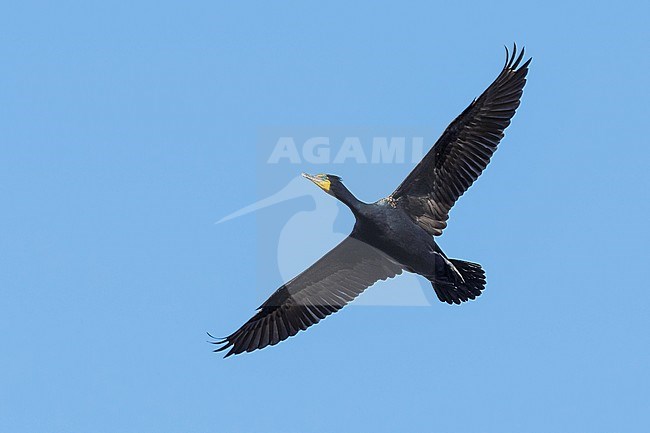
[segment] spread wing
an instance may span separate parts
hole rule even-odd
[[[504,68],[495,80],[478,99],[474,100],[446,129],[433,147],[408,176],[391,196],[419,225],[432,235],[440,235],[447,224],[448,213],[457,200],[472,184],[487,166],[515,112],[520,103],[531,58],[519,67],[524,55],[524,50],[517,56],[516,44],[510,57],[506,47],[506,62]]]
[[[252,351],[276,344],[317,323],[322,319],[339,310],[354,299],[367,288],[379,280],[391,278],[401,273],[403,268],[381,251],[350,235],[338,245],[301,274],[282,286],[266,301],[259,308],[257,314],[231,335],[214,343],[223,345],[214,351],[229,350],[226,356]]]

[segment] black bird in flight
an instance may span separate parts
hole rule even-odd
[[[480,296],[486,285],[485,274],[480,264],[448,258],[432,237],[439,236],[447,225],[449,211],[457,200],[472,184],[487,166],[519,105],[531,59],[522,64],[524,49],[518,54],[515,44],[512,55],[506,50],[506,61],[504,67],[493,83],[450,124],[429,152],[391,195],[374,203],[362,203],[343,184],[340,177],[327,174],[303,175],[329,194],[341,201],[353,212],[356,222],[350,235],[313,265],[275,291],[260,307],[253,317],[231,335],[213,343],[222,346],[214,351],[228,350],[226,357],[274,345],[307,328],[342,308],[375,282],[394,277],[405,271],[419,274],[430,281],[437,296],[443,303],[458,304]]]

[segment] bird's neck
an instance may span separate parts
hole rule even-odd
[[[361,210],[365,204],[361,201],[356,198],[347,188],[341,186],[341,187],[336,196],[336,198],[350,208],[354,214],[358,214]]]

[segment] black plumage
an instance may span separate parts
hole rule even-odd
[[[441,234],[447,224],[449,211],[457,200],[480,175],[487,165],[520,103],[531,58],[522,64],[524,50],[517,54],[516,44],[511,55],[506,51],[506,64],[494,82],[449,125],[428,153],[391,195],[374,203],[364,203],[355,198],[336,175],[303,175],[348,206],[356,218],[355,226],[348,237],[309,268],[277,290],[259,308],[257,314],[231,335],[214,343],[221,346],[216,351],[228,350],[226,356],[260,349],[287,339],[340,309],[377,281],[394,277],[406,271],[421,275],[430,281],[439,299],[450,304],[458,304],[480,296],[485,287],[485,273],[479,264],[448,258],[432,238]]]

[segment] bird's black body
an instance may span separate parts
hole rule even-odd
[[[419,226],[400,208],[394,207],[386,200],[370,204],[361,204],[355,214],[357,220],[351,235],[356,238],[378,249],[387,253],[394,259],[405,266],[405,270],[425,276],[434,276],[436,265],[441,265],[440,261],[436,262],[436,258],[442,253],[434,239]]]
[[[458,304],[479,295],[484,286],[480,284],[466,295],[452,296],[454,293],[444,293],[454,289],[455,285],[463,286],[465,282],[462,270],[456,267],[454,263],[460,264],[465,262],[448,259],[433,237],[427,231],[417,224],[400,203],[389,198],[380,200],[374,203],[364,203],[356,199],[341,182],[339,178],[331,178],[331,193],[349,207],[355,216],[356,222],[350,236],[385,253],[392,259],[401,265],[404,270],[421,275],[429,280],[443,302]]]
[[[472,184],[487,166],[520,102],[530,59],[521,65],[523,51],[517,56],[516,45],[512,56],[507,55],[506,64],[496,80],[451,123],[434,146],[392,194],[374,203],[362,203],[345,187],[337,175],[303,175],[349,207],[356,219],[352,232],[345,240],[302,273],[276,290],[249,321],[231,335],[215,343],[223,346],[216,350],[230,349],[226,356],[246,352],[276,344],[318,322],[330,314],[339,310],[375,282],[396,276],[405,271],[419,274],[430,281],[439,299],[450,304],[458,304],[480,296],[485,287],[485,273],[479,264],[448,258],[433,239],[446,228],[449,211],[456,201]]]

